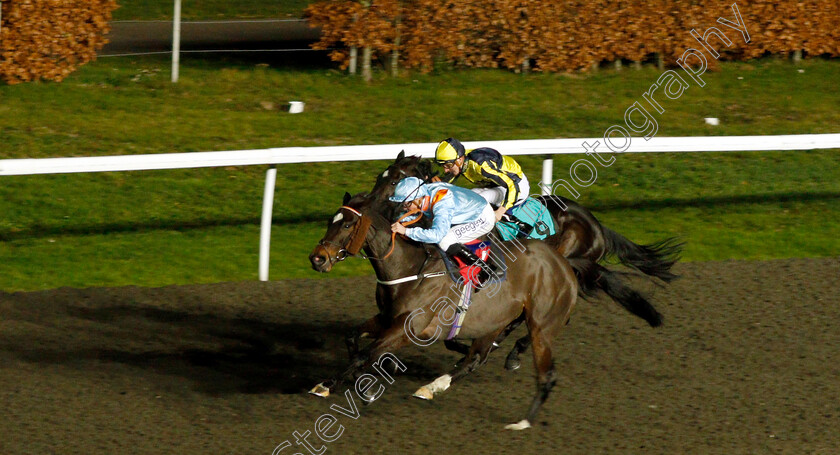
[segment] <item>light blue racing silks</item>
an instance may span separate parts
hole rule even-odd
[[[423,211],[424,215],[432,217],[432,226],[428,229],[416,227],[406,229],[406,235],[413,240],[424,243],[439,243],[454,225],[464,224],[477,220],[488,205],[487,201],[475,192],[445,182],[429,183],[423,184],[421,180],[415,177],[407,177],[399,182],[395,190],[395,195],[389,199],[395,202],[401,202],[424,198]]]

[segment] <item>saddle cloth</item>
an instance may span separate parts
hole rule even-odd
[[[514,222],[506,221],[501,221],[495,224],[501,238],[506,241],[516,238],[526,238],[542,240],[556,233],[555,225],[549,210],[541,203],[535,199],[529,197],[523,203],[508,210],[507,214],[512,218],[530,227],[523,232],[523,229]]]

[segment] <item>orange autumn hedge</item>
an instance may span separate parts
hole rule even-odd
[[[447,61],[461,66],[519,68],[526,62],[530,68],[545,71],[572,71],[590,68],[602,62],[619,60],[644,61],[658,54],[671,65],[688,48],[701,46],[689,33],[694,28],[701,36],[710,27],[718,27],[733,44],[727,48],[713,36],[709,40],[722,54],[721,59],[744,60],[764,55],[804,51],[807,56],[840,56],[840,28],[836,27],[840,4],[837,0],[737,0],[737,6],[750,37],[747,44],[739,31],[720,25],[718,18],[736,19],[731,6],[736,1],[624,0],[370,0],[365,5],[358,0],[328,0],[311,5],[306,12],[311,24],[322,28],[322,39],[313,47],[332,50],[331,57],[346,66],[349,46],[371,47],[382,60],[397,48],[401,66],[429,71],[437,61]]]
[[[83,64],[94,59],[98,50],[107,42],[105,36],[109,30],[112,11],[117,7],[116,0],[2,0],[0,13],[2,17],[0,32],[0,77],[10,84],[41,79],[60,81]]]

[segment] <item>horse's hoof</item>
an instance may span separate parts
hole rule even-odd
[[[371,404],[379,398],[379,396],[372,394],[371,394],[369,390],[368,392],[358,395],[361,399],[363,406],[367,406]]]
[[[521,361],[518,359],[507,359],[505,363],[505,369],[509,371],[513,371],[519,369],[521,366]]]
[[[424,386],[423,386],[414,393],[413,396],[424,400],[431,400],[434,398],[434,394],[430,391],[428,387]]]
[[[510,424],[505,426],[505,429],[512,430],[523,430],[528,428],[532,428],[530,422],[526,419],[521,420],[521,421],[514,424]]]
[[[325,398],[329,396],[330,392],[329,388],[326,387],[321,383],[312,388],[309,392],[310,394]]]

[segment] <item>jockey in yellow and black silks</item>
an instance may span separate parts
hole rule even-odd
[[[495,211],[495,220],[499,221],[506,211],[525,200],[530,195],[530,185],[518,163],[511,157],[501,155],[497,150],[485,147],[467,150],[459,141],[452,137],[440,142],[436,148],[435,161],[443,167],[445,173],[450,177],[448,181],[453,182],[462,175],[468,180],[481,187],[473,190],[487,200],[490,204],[499,207]]]

